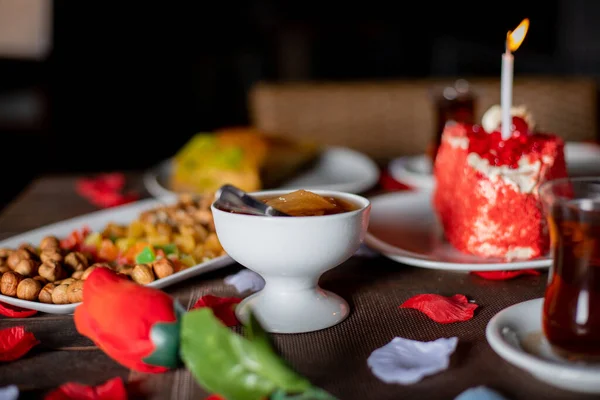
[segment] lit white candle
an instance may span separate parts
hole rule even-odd
[[[513,75],[513,64],[514,58],[509,49],[507,48],[506,52],[502,56],[501,87],[501,106],[502,116],[501,135],[504,140],[510,138],[511,134],[512,119],[511,115],[512,101]]]
[[[512,104],[513,80],[514,66],[514,58],[511,52],[516,51],[519,47],[524,39],[529,26],[529,19],[524,19],[514,31],[509,31],[507,35],[506,44],[506,50],[502,57],[501,84],[501,108],[502,114],[501,125],[501,136],[505,140],[511,137],[512,118],[511,114]]]

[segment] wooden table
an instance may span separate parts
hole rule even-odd
[[[429,270],[404,266],[380,257],[370,258],[354,257],[341,266],[325,274],[321,281],[322,286],[341,295],[351,303],[352,313],[346,321],[334,327],[318,332],[295,335],[274,335],[274,342],[281,354],[297,370],[316,384],[344,400],[361,399],[451,399],[469,387],[484,385],[495,389],[512,399],[585,399],[592,398],[555,389],[536,380],[525,372],[505,362],[494,353],[485,340],[484,329],[490,318],[503,308],[522,301],[542,296],[547,275],[522,277],[511,281],[487,281],[469,274]],[[132,394],[153,399],[201,399],[207,396],[184,368],[155,376],[133,372],[113,362],[89,340],[77,334],[71,316],[61,316],[39,313],[33,317],[25,319],[0,318],[0,329],[23,324],[36,335],[42,343],[21,360],[0,365],[0,385],[17,384],[22,392],[21,398],[41,398],[46,391],[68,381],[96,385],[116,376],[123,378]],[[426,341],[442,337],[458,336],[459,344],[448,370],[411,386],[385,385],[372,375],[365,361],[373,350],[387,343],[396,336]],[[75,176],[55,176],[38,178],[0,214],[0,237],[5,238],[50,223],[97,210],[74,192]],[[421,293],[435,293],[446,295],[461,293],[476,301],[479,307],[474,318],[467,322],[445,325],[437,324],[415,310],[398,309],[398,305],[411,296]],[[166,290],[188,307],[204,294],[223,296],[236,296],[233,288],[223,284],[223,278],[239,270],[240,265],[232,265],[221,270],[203,275]],[[135,186],[140,187],[140,174],[132,173],[127,176]]]

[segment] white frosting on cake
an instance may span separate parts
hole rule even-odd
[[[502,120],[502,110],[500,105],[492,105],[484,114],[482,118],[482,126],[486,132],[490,133],[500,128]],[[522,106],[515,106],[511,108],[511,116],[523,118],[532,132],[535,130],[535,122],[532,115],[523,104]]]
[[[445,139],[451,147],[456,148],[461,148],[465,150],[467,150],[469,145],[469,139],[466,137],[447,136]]]
[[[518,162],[518,168],[513,169],[506,165],[498,166],[492,166],[487,159],[481,157],[476,153],[469,153],[467,157],[467,164],[493,181],[500,179],[507,184],[512,186],[517,192],[524,193],[530,193],[534,190],[539,180],[540,172],[542,165],[538,159],[534,163],[529,162],[528,157],[522,156]]]
[[[530,259],[532,258],[534,254],[534,250],[530,247],[515,247],[513,248],[507,252],[505,257],[507,261],[515,260]]]
[[[504,257],[506,261],[521,260],[527,260],[532,258],[535,253],[534,249],[531,247],[514,247],[507,251]],[[484,243],[478,246],[478,251],[484,253],[492,253],[497,254],[503,250],[488,243]]]

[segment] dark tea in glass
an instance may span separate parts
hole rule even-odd
[[[553,261],[546,290],[543,313],[543,327],[546,338],[558,354],[571,359],[600,359],[600,178],[581,178],[577,179],[561,179],[544,184],[540,189],[540,195],[546,212],[552,244]]]
[[[440,144],[443,131],[447,123],[457,122],[470,124],[474,124],[475,108],[475,96],[467,81],[460,79],[455,82],[453,86],[447,86],[440,90],[436,91],[434,100],[435,102],[436,124],[434,130],[433,139],[429,145],[427,153],[432,163],[435,161]]]

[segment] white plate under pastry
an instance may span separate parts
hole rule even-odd
[[[165,203],[171,203],[171,199],[162,200],[154,199],[147,199],[133,203],[94,212],[52,224],[0,241],[0,248],[17,248],[21,243],[39,244],[42,238],[48,235],[52,235],[61,238],[68,236],[75,229],[80,230],[86,225],[93,231],[101,231],[110,222],[126,224],[134,220],[142,211],[151,209]],[[228,255],[218,257],[152,282],[148,286],[161,289],[201,274],[221,268],[234,262]],[[71,314],[80,303],[60,305],[42,303],[35,301],[22,300],[17,298],[0,295],[0,301],[15,306],[53,314]]]
[[[488,324],[486,330],[486,338],[493,350],[506,361],[528,372],[539,380],[556,387],[576,392],[595,394],[600,394],[600,363],[576,363],[565,360],[557,356],[552,350],[542,331],[542,310],[544,299],[540,298],[523,302],[504,309],[493,317]]]
[[[443,239],[442,229],[435,215],[431,202],[432,196],[429,190],[395,192],[381,195],[370,198],[372,206],[369,226],[365,241],[369,247],[398,262],[418,267],[447,270],[466,271],[481,271],[512,270],[549,267],[552,259],[546,257],[528,260],[518,260],[510,261],[482,257],[461,253]]]
[[[284,189],[331,190],[359,194],[371,188],[377,184],[380,174],[379,169],[373,160],[364,154],[348,148],[331,146],[325,149],[314,165],[286,182],[276,189]],[[171,174],[172,160],[167,159],[145,173],[143,178],[145,187],[153,197],[177,196],[175,192],[169,188],[169,178]]]
[[[390,174],[396,181],[404,183],[416,189],[423,189],[430,190],[434,188],[435,184],[435,180],[432,174],[432,168],[430,160],[426,155],[416,155],[396,158],[389,163],[388,169]],[[565,157],[567,165],[568,175],[573,176],[600,175],[600,146],[592,143],[578,142],[567,142],[565,146]]]

